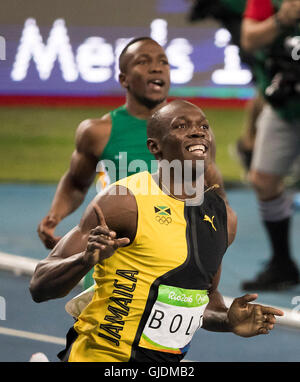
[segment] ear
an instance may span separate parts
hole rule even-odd
[[[128,84],[126,74],[121,72],[120,71],[119,78],[119,82],[123,88],[127,89],[128,88]]]
[[[160,156],[161,151],[159,143],[156,138],[148,138],[147,140],[147,144],[148,150],[149,150],[151,154],[153,154],[156,158]]]

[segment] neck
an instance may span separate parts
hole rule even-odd
[[[203,200],[204,190],[204,174],[202,168],[200,167],[196,177],[194,172],[191,174],[184,173],[183,169],[177,170],[172,168],[172,172],[167,165],[166,169],[160,161],[158,171],[154,176],[154,179],[163,192],[171,197],[179,200],[184,201],[188,204],[193,205],[198,205],[202,204]]]
[[[159,103],[155,104],[151,104],[149,103],[148,105],[138,100],[127,93],[126,98],[126,105],[125,103],[128,113],[137,118],[143,119],[147,119],[159,108],[167,103],[167,101],[165,100]]]

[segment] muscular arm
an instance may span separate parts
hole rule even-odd
[[[59,241],[47,258],[38,263],[30,284],[30,291],[34,300],[38,302],[61,297],[67,295],[70,291],[98,261],[94,261],[93,251],[88,249],[89,241],[92,235],[97,240],[95,230],[99,229],[99,222],[93,206],[96,202],[100,207],[105,218],[105,226],[101,225],[101,228],[115,233],[116,241],[120,237],[126,237],[131,241],[135,237],[137,214],[137,209],[135,199],[131,194],[123,195],[108,195],[112,188],[109,188],[106,193],[98,196],[95,199],[87,208],[83,216],[79,225],[75,227]],[[105,251],[100,250],[99,255],[100,260],[106,257]]]
[[[47,215],[39,225],[38,232],[41,239],[47,248],[52,249],[60,238],[54,238],[54,231],[56,226],[59,222],[78,208],[84,200],[85,196],[95,177],[98,160],[102,153],[109,138],[111,126],[110,116],[106,115],[102,119],[96,120],[87,120],[82,122],[79,126],[76,133],[76,146],[72,156],[70,166],[68,170],[63,176],[59,182],[51,207]]]
[[[224,302],[223,297],[217,288],[219,283],[221,272],[221,266],[214,278],[211,290],[209,294],[209,302],[205,310],[203,318],[203,323],[202,328],[203,328],[209,331],[222,332],[227,332],[231,331],[227,314],[228,310]]]
[[[244,19],[242,23],[241,30],[241,46],[245,51],[250,53],[256,50],[272,43],[279,34],[279,29],[275,20],[275,16],[272,16],[267,19],[263,21],[258,21],[251,19]]]

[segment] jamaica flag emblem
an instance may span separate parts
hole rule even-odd
[[[161,224],[167,225],[171,223],[172,221],[171,214],[171,210],[169,207],[165,206],[154,206],[155,216],[155,220]]]

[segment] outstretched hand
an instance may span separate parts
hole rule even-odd
[[[85,257],[86,261],[93,266],[98,263],[102,260],[111,257],[116,250],[120,247],[128,245],[130,241],[129,238],[116,238],[116,232],[110,230],[106,223],[105,218],[100,207],[94,202],[93,208],[96,214],[98,221],[98,226],[91,230],[88,239],[87,250],[86,248]]]
[[[278,309],[257,304],[251,304],[250,302],[256,300],[258,296],[257,294],[247,294],[243,296],[235,299],[234,300],[228,311],[228,320],[233,332],[238,335],[244,337],[249,337],[261,334],[268,334],[270,330],[272,330],[276,321],[275,316],[282,316],[285,314],[280,310]]]

